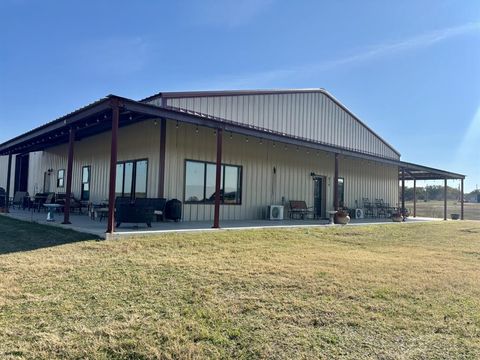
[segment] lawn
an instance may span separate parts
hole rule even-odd
[[[417,216],[427,217],[442,218],[443,220],[444,212],[444,201],[430,201],[426,202],[422,201],[417,201]],[[464,218],[467,220],[480,220],[480,203],[464,203]],[[450,214],[455,213],[460,214],[461,207],[460,202],[456,201],[447,201],[447,217],[450,218]],[[413,216],[413,202],[407,202],[405,207],[409,208]]]
[[[84,235],[44,226],[27,224],[0,216],[0,358],[91,359],[131,359],[252,358],[285,359],[306,358],[385,359],[479,359],[480,353],[480,222],[449,222],[335,227],[283,230],[256,230],[169,234],[154,237],[106,241],[86,240]],[[37,235],[33,239],[29,230]]]

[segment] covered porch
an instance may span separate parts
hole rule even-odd
[[[459,213],[460,220],[464,220],[464,183],[465,175],[457,174],[441,170],[415,164],[404,162],[399,167],[399,178],[401,189],[400,194],[401,208],[406,210],[405,200],[405,181],[413,181],[413,208],[410,215],[416,218],[417,214],[417,190],[416,192],[417,181],[439,180],[443,180],[443,220],[447,220],[447,214],[448,210],[447,205],[447,200],[448,180],[460,180],[460,215]]]
[[[159,160],[158,167],[153,169],[158,175],[158,188],[155,194],[157,198],[165,198],[165,140],[167,136],[167,120],[182,123],[213,129],[216,154],[215,169],[215,196],[213,206],[213,221],[170,222],[152,223],[151,231],[177,231],[214,228],[235,228],[277,226],[315,226],[324,225],[327,221],[315,220],[305,220],[300,222],[293,220],[276,221],[260,220],[232,221],[220,219],[221,198],[221,176],[224,132],[236,134],[265,141],[292,146],[297,149],[300,147],[329,153],[334,170],[332,185],[333,200],[330,207],[338,211],[343,205],[339,195],[339,168],[350,159],[359,159],[363,161],[393,166],[400,169],[403,190],[405,180],[433,176],[449,179],[464,179],[463,175],[446,172],[379,156],[287,135],[269,130],[237,123],[195,112],[163,106],[156,106],[115,96],[109,96],[32,131],[0,145],[0,155],[8,155],[8,164],[7,179],[11,179],[12,155],[43,150],[63,144],[68,144],[68,159],[65,177],[66,179],[64,213],[58,214],[55,223],[85,232],[90,232],[100,236],[111,236],[115,234],[146,232],[148,228],[133,228],[126,225],[116,229],[115,216],[116,185],[117,175],[118,132],[121,127],[148,120],[158,121],[160,141],[158,147]],[[72,170],[75,157],[75,147],[78,141],[105,132],[110,132],[108,175],[107,220],[102,222],[94,222],[87,216],[80,216],[70,213],[70,205],[72,190]],[[11,215],[26,220],[46,222],[46,217],[44,213],[39,214],[12,210]],[[358,219],[351,223],[374,222],[389,222],[389,219]],[[7,181],[7,194],[13,196],[10,186],[10,181]],[[400,208],[405,208],[403,195]],[[400,207],[400,203],[391,205]]]
[[[10,209],[9,214],[2,214],[2,216],[7,216],[19,220],[54,226],[94,235],[101,238],[110,239],[120,238],[124,236],[141,236],[159,234],[170,232],[215,231],[220,229],[212,228],[211,221],[153,222],[151,229],[144,224],[132,225],[134,224],[123,225],[110,234],[105,232],[106,221],[92,220],[88,215],[74,214],[70,215],[71,221],[69,225],[62,222],[63,214],[61,213],[54,214],[55,221],[47,221],[47,212],[33,212],[28,210],[16,209]],[[328,220],[284,220],[278,221],[262,220],[223,220],[221,229],[226,230],[238,230],[272,228],[302,228],[332,226],[342,226],[340,225],[330,225]],[[352,219],[349,226],[381,224],[395,224],[389,219]],[[441,219],[425,218],[416,217],[418,218],[409,218],[404,222],[409,224],[413,223],[433,221],[438,221]]]

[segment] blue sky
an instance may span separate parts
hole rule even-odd
[[[467,174],[466,189],[470,191],[480,184],[480,0],[390,1],[282,1],[278,0],[124,1],[0,0],[0,143],[110,93],[138,99],[162,90],[240,89],[324,87],[390,143],[400,151],[404,160]]]

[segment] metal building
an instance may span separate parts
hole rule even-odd
[[[183,221],[212,220],[217,227],[222,219],[237,220],[265,218],[268,205],[287,204],[289,200],[302,200],[315,209],[317,217],[326,217],[328,211],[342,207],[359,208],[365,199],[381,199],[387,203],[404,208],[404,204],[399,204],[399,180],[439,179],[464,179],[464,175],[400,161],[400,153],[384,140],[324,89],[298,89],[263,91],[166,92],[138,101],[112,95],[12,139],[0,145],[0,184],[11,197],[16,191],[41,192],[66,192],[93,203],[104,201],[109,203],[108,232],[114,231],[114,204],[116,196],[177,198],[182,201]]]

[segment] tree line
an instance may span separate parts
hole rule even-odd
[[[417,201],[424,201],[443,200],[444,196],[444,185],[428,185],[424,187],[416,187],[416,197]],[[460,201],[461,197],[461,193],[459,189],[447,186],[447,200],[453,200]],[[414,191],[413,187],[405,187],[405,201],[413,201],[414,195]],[[480,190],[475,190],[468,194],[464,194],[465,198],[474,196],[480,194]],[[401,188],[400,193],[401,195]]]

